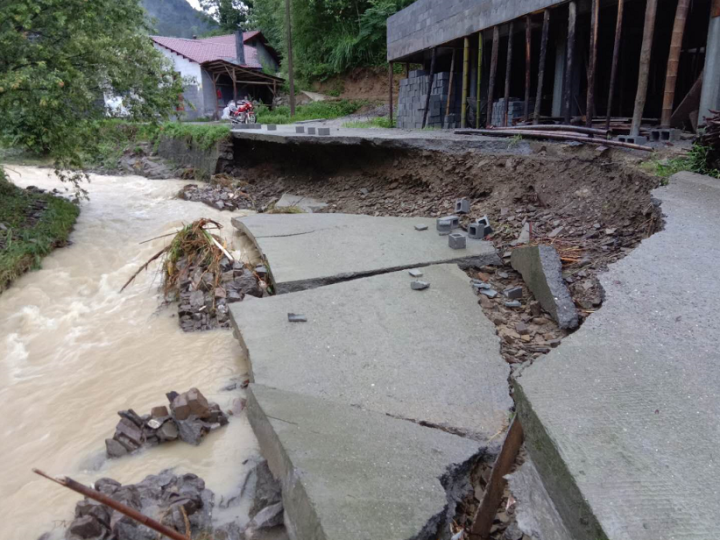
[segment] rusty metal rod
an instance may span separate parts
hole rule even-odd
[[[592,0],[591,29],[590,55],[587,75],[588,81],[586,108],[586,126],[591,127],[594,113],[595,103],[594,93],[595,89],[595,78],[597,59],[598,36],[599,30],[599,0]]]
[[[511,21],[509,27],[508,42],[506,64],[504,99],[503,122],[505,126],[509,126],[509,109],[510,89],[512,65],[513,45],[514,21]]]
[[[542,95],[544,79],[547,54],[547,46],[549,37],[550,17],[550,10],[545,10],[544,15],[542,31],[539,65],[538,84],[534,114],[534,123],[537,124],[539,123],[541,109]]]
[[[655,24],[657,9],[657,0],[647,0],[642,46],[640,56],[638,83],[630,135],[634,137],[638,136],[641,124],[641,120],[645,105],[647,96],[647,92]]]
[[[568,29],[565,76],[565,83],[564,102],[565,108],[564,115],[566,124],[571,123],[572,113],[572,79],[576,29],[577,7],[576,1],[572,0],[568,6]]]
[[[165,526],[153,519],[115,500],[68,477],[54,478],[40,470],[33,468],[33,472],[64,487],[68,488],[105,505],[112,509],[117,511],[169,538],[173,540],[189,540],[189,537]]]
[[[558,133],[551,133],[540,131],[532,131],[518,130],[511,128],[506,129],[475,129],[455,130],[454,134],[465,135],[507,136],[517,136],[553,140],[574,141],[612,147],[618,147],[646,151],[653,151],[652,147],[616,141],[588,137],[580,135],[574,135]]]
[[[524,117],[525,121],[529,120],[529,116],[531,88],[531,43],[532,39],[531,16],[527,15],[525,18],[525,37],[526,41],[525,56],[525,94]]]
[[[611,119],[613,100],[617,76],[619,55],[621,43],[624,5],[624,0],[618,0],[618,6],[613,54],[609,88],[607,111],[606,124],[606,129],[609,129]]]
[[[676,84],[680,58],[682,49],[683,40],[690,0],[679,0],[677,6],[668,61],[667,66],[661,120],[661,126],[665,128],[669,128],[672,114],[675,95]]]
[[[490,126],[493,124],[492,120],[493,106],[494,88],[496,80],[499,49],[499,42],[500,38],[499,33],[499,26],[495,26],[493,29],[493,39],[491,59],[488,94],[487,115],[486,125]]]

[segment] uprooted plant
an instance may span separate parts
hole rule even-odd
[[[229,327],[228,304],[240,301],[247,295],[262,297],[266,289],[264,277],[234,258],[228,250],[222,238],[209,231],[222,229],[222,225],[215,221],[203,218],[185,226],[175,234],[171,242],[142,265],[123,287],[121,291],[131,284],[138,275],[149,267],[152,262],[162,258],[162,288],[166,302],[179,301],[180,326],[186,331],[208,330],[219,327]]]

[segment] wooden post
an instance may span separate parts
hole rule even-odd
[[[426,100],[423,117],[422,128],[424,129],[426,125],[431,93],[435,74],[435,69],[436,55],[437,49],[433,48],[432,52],[431,61],[431,66],[430,70]]]
[[[293,60],[292,41],[291,16],[291,6],[290,4],[291,0],[285,0],[285,16],[287,47],[287,61],[288,71],[289,89],[290,111],[291,116],[295,116],[295,109],[296,105],[295,98]]]
[[[633,137],[637,137],[640,132],[640,128],[642,121],[642,116],[646,102],[648,81],[656,15],[657,11],[657,0],[647,0],[647,3],[640,60],[637,91],[636,95],[634,111],[630,134]]]
[[[590,49],[590,55],[587,76],[588,82],[586,106],[586,127],[592,127],[592,121],[594,113],[595,104],[594,99],[595,79],[595,75],[597,60],[597,49],[599,25],[599,0],[592,0],[591,28]]]
[[[525,122],[529,121],[530,98],[531,92],[531,43],[532,37],[531,16],[527,15],[525,19],[526,40],[525,71],[525,95],[524,118]]]
[[[452,99],[454,79],[456,53],[456,49],[453,49],[451,61],[450,76],[448,94],[446,105],[445,115],[446,117],[450,114],[450,110]]]
[[[505,126],[509,126],[509,102],[510,94],[511,72],[512,63],[513,45],[514,21],[511,21],[509,27],[506,67],[504,95],[504,102],[503,121]]]
[[[213,89],[214,91],[216,104],[215,111],[213,118],[216,119],[218,118],[219,104],[218,92],[217,85],[217,81],[219,76],[218,74],[214,74],[212,75],[213,85]]]
[[[571,0],[568,6],[569,15],[568,16],[568,26],[567,49],[565,80],[564,101],[565,106],[564,119],[566,124],[570,124],[572,117],[572,85],[573,63],[575,43],[576,18],[577,14],[577,1]]]
[[[405,64],[405,77],[406,79],[409,78],[410,64],[411,63],[407,62]]]
[[[476,128],[479,129],[480,127],[481,105],[481,85],[482,77],[483,55],[483,36],[481,31],[478,34],[479,45],[478,43],[478,55],[477,76],[476,111]]]
[[[534,113],[534,124],[538,124],[540,119],[543,86],[547,53],[547,46],[549,37],[550,17],[550,10],[545,9],[544,14],[539,63],[538,85]]]
[[[666,75],[661,120],[661,126],[665,128],[670,127],[670,121],[672,114],[678,69],[687,17],[690,0],[679,0],[677,6],[675,20],[674,24]]]
[[[237,104],[237,97],[238,99],[237,92],[237,86],[235,70],[234,69],[232,73],[233,91],[233,99]]]
[[[394,84],[393,63],[389,61],[388,68],[389,95],[389,113],[390,127],[393,128],[393,109],[394,93],[393,88]]]
[[[466,123],[467,115],[467,103],[469,80],[469,62],[470,52],[469,37],[464,37],[463,64],[463,78],[461,104],[461,128],[467,127]]]
[[[613,98],[614,96],[618,67],[619,54],[621,43],[623,18],[624,4],[624,0],[618,0],[618,10],[617,15],[613,55],[610,79],[610,83],[608,99],[606,125],[606,129],[609,129],[612,113]]]
[[[486,126],[492,126],[493,100],[494,88],[496,80],[498,56],[499,50],[499,26],[495,26],[493,29],[493,41],[491,59],[488,94],[487,113],[487,117]]]

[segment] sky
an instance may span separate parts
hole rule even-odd
[[[190,5],[196,9],[200,9],[200,7],[199,0],[187,0]]]

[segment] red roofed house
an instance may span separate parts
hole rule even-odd
[[[269,104],[284,80],[274,75],[279,67],[279,56],[259,31],[253,31],[201,39],[193,39],[153,36],[154,46],[173,62],[176,70],[181,76],[194,78],[194,82],[186,86],[183,98],[188,105],[184,106],[187,119],[219,117],[223,109],[229,101],[235,99],[250,98]]]

